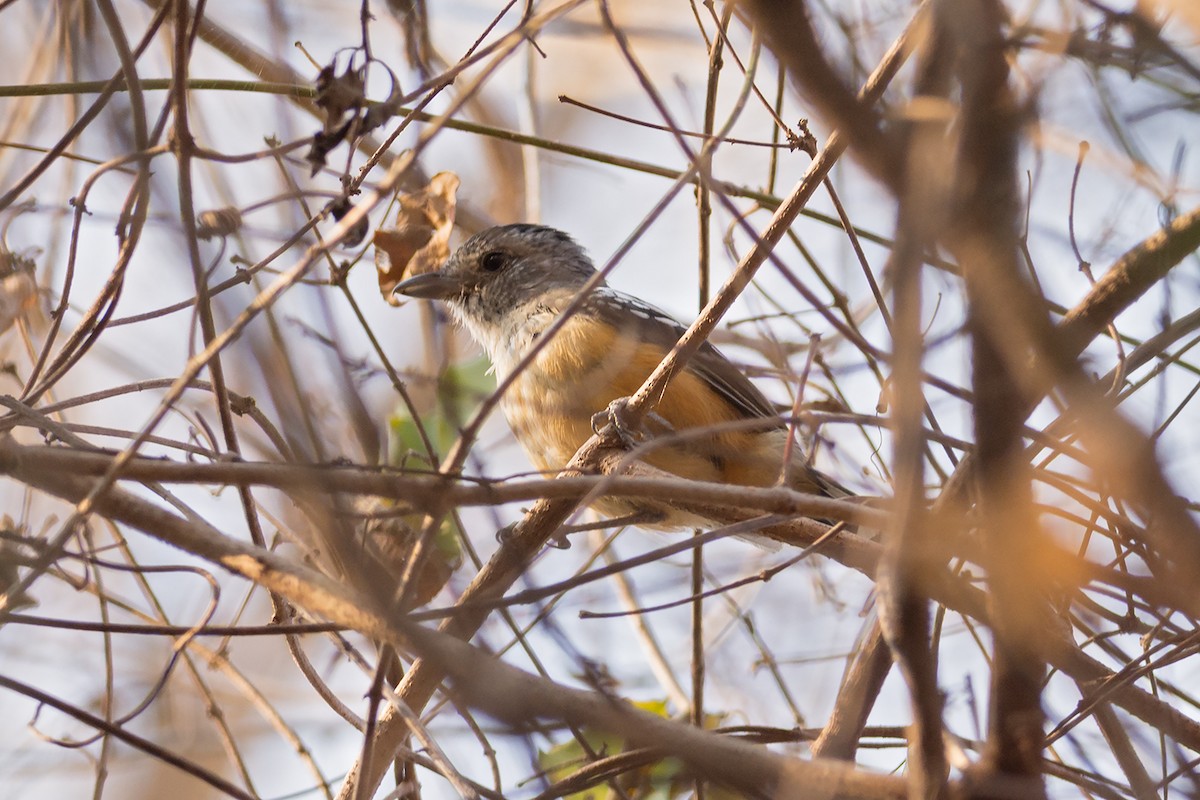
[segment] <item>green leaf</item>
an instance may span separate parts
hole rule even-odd
[[[629,800],[677,800],[692,793],[694,788],[694,776],[679,759],[669,757],[631,768],[614,779]],[[592,760],[579,741],[572,739],[539,753],[538,763],[549,780],[556,783],[568,779]],[[620,737],[590,729],[583,729],[582,735],[592,753],[601,758],[616,755],[626,751],[625,741]],[[564,795],[567,800],[617,800],[610,781],[601,781],[585,789]],[[669,717],[665,699],[632,703],[639,709],[663,718]],[[739,796],[716,787],[709,787],[713,797],[719,800],[735,800]],[[717,725],[724,715],[707,715],[706,725]]]
[[[486,358],[481,357],[465,362],[450,365],[439,378],[436,401],[431,408],[419,410],[419,415],[436,457],[439,461],[458,438],[461,426],[468,420],[483,399],[495,391],[495,380],[489,373],[490,367]],[[389,420],[390,439],[389,463],[398,467],[412,466],[422,468],[434,467],[416,421],[406,408],[400,408]]]

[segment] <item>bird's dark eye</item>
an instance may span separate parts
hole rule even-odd
[[[507,253],[499,251],[491,251],[484,254],[480,261],[482,269],[489,272],[496,272],[502,269],[509,264],[510,259]]]

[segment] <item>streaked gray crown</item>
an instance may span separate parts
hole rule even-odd
[[[551,227],[527,224],[513,224],[487,229],[471,237],[447,261],[441,271],[462,281],[463,293],[456,301],[464,312],[487,318],[502,314],[549,292],[554,295],[573,294],[597,271],[584,251],[568,234]]]

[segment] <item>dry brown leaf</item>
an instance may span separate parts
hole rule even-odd
[[[375,255],[380,290],[385,300],[392,305],[399,305],[401,301],[392,295],[392,289],[405,278],[436,270],[450,255],[449,239],[454,225],[456,206],[456,192],[461,180],[453,172],[442,172],[435,175],[424,189],[399,197],[400,208],[393,228],[377,230],[374,235]]]
[[[0,275],[4,276],[0,281],[0,333],[6,331],[14,325],[18,318],[37,308],[38,289],[32,270],[32,262],[25,258],[0,249]]]

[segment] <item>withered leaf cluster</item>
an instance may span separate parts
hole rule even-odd
[[[368,70],[373,61],[369,60],[356,66],[353,59],[339,74],[336,57],[321,70],[315,82],[316,93],[315,102],[324,115],[323,128],[314,134],[312,144],[306,157],[312,168],[313,177],[326,165],[328,154],[344,141],[352,141],[371,132],[396,114],[401,98],[399,82],[392,71],[382,64],[391,79],[392,90],[387,100],[374,103],[367,98],[366,89]]]

